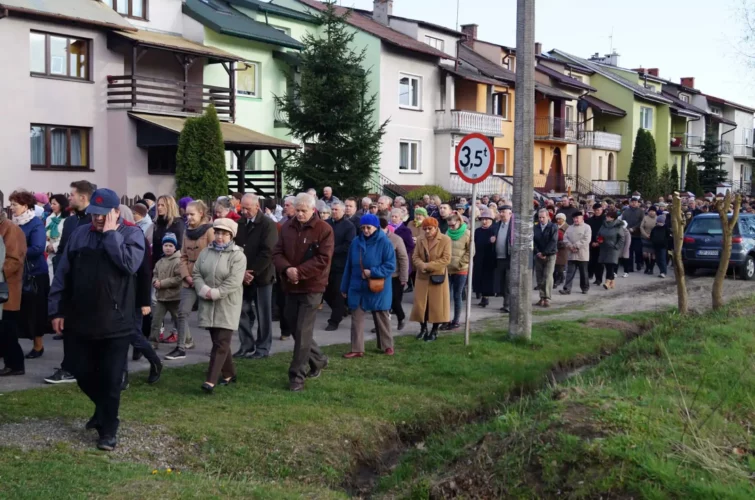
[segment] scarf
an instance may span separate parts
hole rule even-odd
[[[213,225],[209,223],[205,223],[195,228],[187,228],[185,233],[187,239],[196,241],[200,239]]]
[[[211,242],[211,247],[216,250],[221,252],[226,250],[230,245],[233,241],[229,241],[229,243],[223,245],[219,244],[215,241]]]
[[[462,223],[458,229],[453,229],[449,228],[446,234],[450,237],[452,241],[456,241],[460,239],[467,231],[467,227],[466,223]]]
[[[47,225],[46,230],[49,231],[49,235],[50,239],[55,239],[60,238],[61,234],[59,228],[60,224],[63,220],[61,216],[51,216]]]
[[[22,226],[28,223],[36,217],[34,210],[28,210],[19,216],[13,216],[13,223],[19,226]]]
[[[389,226],[393,228],[394,230],[394,231],[400,227],[402,223],[403,222],[395,223],[391,223],[393,222],[389,223]]]
[[[413,222],[414,222],[415,226],[416,227],[420,228],[422,226],[422,222],[419,221],[415,219]]]

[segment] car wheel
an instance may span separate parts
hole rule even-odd
[[[698,269],[694,266],[689,265],[685,265],[684,269],[685,271],[685,275],[688,276],[694,276],[697,270]]]
[[[740,270],[741,278],[744,280],[752,280],[755,276],[755,259],[752,255],[748,255],[745,260],[745,261]]]

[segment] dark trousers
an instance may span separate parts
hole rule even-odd
[[[289,382],[304,382],[308,367],[312,370],[320,369],[326,364],[327,358],[323,355],[314,339],[313,332],[315,319],[317,310],[322,300],[322,293],[313,293],[309,294],[289,294],[286,298],[286,307],[284,313],[294,325],[293,334],[295,344],[292,361],[289,368]]]
[[[329,324],[338,325],[344,318],[346,311],[346,303],[340,289],[343,276],[343,271],[332,271],[329,276],[329,279],[323,298],[331,309],[331,315],[328,321]]]
[[[509,303],[510,289],[510,268],[511,260],[510,258],[502,259],[498,258],[497,263],[496,272],[499,273],[500,292],[503,297],[503,307],[508,307]]]
[[[142,330],[143,324],[143,316],[141,312],[141,307],[136,310],[135,328],[130,338],[130,343],[134,350],[135,351],[140,351],[151,364],[160,364],[161,361],[148,340],[144,335]],[[127,371],[127,360],[126,365],[123,371]]]
[[[403,322],[405,319],[405,313],[403,309],[402,301],[403,297],[404,289],[399,277],[392,277],[392,298],[391,309],[396,316],[399,322]]]
[[[216,328],[210,328],[209,330],[212,341],[212,346],[206,381],[212,384],[216,384],[221,376],[225,379],[229,379],[236,375],[236,372],[231,352],[231,343],[234,332],[232,330]]]
[[[643,262],[642,241],[640,237],[632,237],[631,241],[630,250],[630,262],[634,262],[635,266],[631,269],[639,269]]]
[[[588,291],[590,286],[588,274],[588,262],[584,261],[569,261],[566,279],[564,286],[564,290],[571,291],[573,281],[576,275],[577,271],[579,271],[580,279],[580,287],[582,291]]]
[[[620,262],[622,265],[625,273],[631,273],[633,270],[632,260],[630,255],[630,258],[620,258]]]
[[[119,424],[118,416],[120,401],[122,376],[126,365],[126,361],[131,335],[110,339],[83,339],[71,332],[66,332],[63,338],[68,369],[75,378],[79,387],[95,405],[94,419],[101,425],[101,436],[116,436]]]
[[[291,319],[287,317],[285,313],[286,301],[286,294],[284,293],[280,284],[284,278],[280,274],[277,281],[274,285],[275,302],[279,312],[279,318],[281,331],[281,335],[287,337],[292,335],[294,326]]]
[[[655,248],[655,255],[657,266],[658,264],[660,274],[667,274],[667,260],[668,250],[665,248]]]
[[[595,277],[596,282],[601,283],[603,279],[603,275],[604,265],[599,263],[600,249],[599,247],[590,247],[590,258],[588,268],[588,277],[590,278]]]
[[[24,354],[18,340],[18,323],[20,314],[19,311],[2,311],[2,320],[0,320],[0,357],[4,358],[5,367],[14,370],[25,370],[24,358]]]
[[[607,263],[606,265],[605,263],[606,275],[606,280],[614,280],[618,271],[618,264]]]

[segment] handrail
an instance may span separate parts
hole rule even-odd
[[[230,92],[230,88],[207,85],[188,82],[184,82],[179,80],[172,80],[136,74],[134,75],[124,75],[116,76],[108,75],[107,78],[109,83],[121,80],[126,81],[137,80],[141,80],[159,83],[164,83],[176,85],[182,85],[187,87],[202,88]]]

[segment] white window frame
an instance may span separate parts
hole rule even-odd
[[[744,142],[745,146],[752,146],[752,129],[746,128],[742,130],[744,130]]]
[[[415,174],[421,173],[421,153],[422,155],[421,141],[409,139],[399,139],[399,173],[404,174],[408,173]],[[412,153],[411,155],[412,146],[416,148],[416,153],[417,161],[414,169],[412,169],[410,163],[406,168],[402,168],[401,163],[401,148],[403,144],[407,144],[409,149],[408,159],[411,164]]]
[[[260,86],[261,82],[261,75],[260,71],[261,65],[259,62],[249,61],[245,61],[239,64],[245,64],[255,67],[255,94],[244,93],[240,92],[239,87],[238,71],[234,71],[234,85],[235,91],[237,96],[243,97],[254,98],[260,98],[261,96]]]
[[[269,24],[269,26],[289,36],[291,35],[291,29],[286,27]]]
[[[400,72],[399,75],[399,87],[398,91],[399,107],[403,109],[420,110],[422,109],[422,77],[418,75]],[[410,90],[413,81],[417,87],[417,104],[415,105],[410,104],[408,105],[401,103],[401,80],[404,78],[408,78],[410,83]],[[410,101],[411,99],[411,89],[410,91]]]
[[[718,116],[722,116],[722,111],[720,108],[712,107],[710,109],[711,113],[716,115]]]
[[[444,48],[445,46],[445,41],[442,39],[428,35],[425,35],[425,43],[430,46],[442,52],[445,52]]]
[[[680,93],[679,95],[679,99],[683,102],[688,103],[690,103],[690,97],[688,94]]]
[[[494,100],[495,102],[495,96],[501,96],[498,98],[502,98],[505,105],[503,107],[503,111],[501,115],[497,115],[497,109],[494,102],[493,105],[493,115],[500,116],[505,120],[509,120],[510,93],[505,92],[494,92]]]
[[[567,154],[566,159],[566,174],[569,175],[574,175],[573,172],[573,155],[569,154]]]
[[[653,130],[653,108],[644,106],[640,106],[640,128],[651,131]],[[649,120],[649,126],[647,123]]]
[[[494,152],[495,156],[494,161],[494,175],[507,176],[508,174],[510,150],[509,148],[494,148]],[[502,166],[503,168],[503,172],[498,172],[498,165],[499,154],[503,155],[503,162]]]
[[[574,122],[574,114],[575,116],[574,108],[571,106],[565,106],[565,111],[566,125],[568,126]]]

